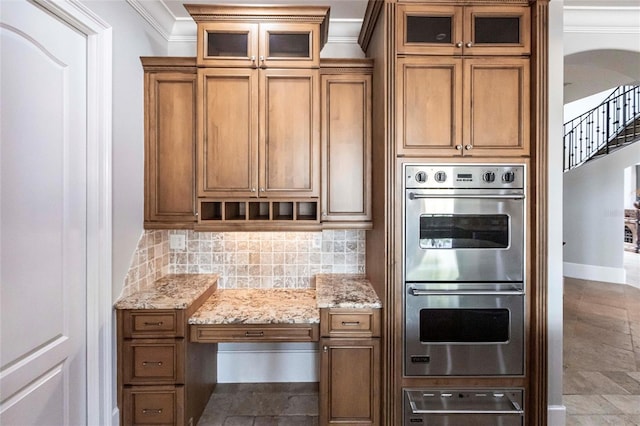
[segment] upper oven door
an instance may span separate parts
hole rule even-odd
[[[485,192],[479,190],[472,193],[466,191],[408,189],[405,202],[405,281],[411,282],[440,281],[473,282],[490,281],[494,282],[513,281],[523,282],[524,266],[524,197],[508,190]]]

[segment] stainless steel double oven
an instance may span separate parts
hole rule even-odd
[[[404,367],[406,376],[492,376],[523,375],[524,369],[525,279],[525,165],[517,164],[404,164],[404,198]]]

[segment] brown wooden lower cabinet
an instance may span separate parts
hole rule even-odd
[[[122,419],[124,425],[167,425],[184,426],[184,386],[135,386],[124,388],[123,393]]]
[[[379,425],[380,411],[380,397],[379,393],[380,383],[380,342],[378,338],[364,339],[325,338],[321,340],[321,361],[319,425],[340,424],[348,424]]]

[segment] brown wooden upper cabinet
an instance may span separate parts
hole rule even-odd
[[[199,68],[198,73],[198,91],[201,95],[198,104],[198,127],[197,150],[198,154],[197,177],[199,197],[319,197],[320,178],[320,121],[319,100],[320,86],[319,71],[311,69],[265,69]]]
[[[454,55],[530,55],[530,10],[527,6],[513,5],[487,6],[463,6],[399,4],[397,16],[397,54]]]
[[[145,116],[145,191],[144,224],[145,228],[191,228],[196,221],[195,194],[196,83],[195,58],[164,57],[145,57],[141,59],[144,69],[145,96],[144,100]]]
[[[371,90],[373,65],[370,59],[358,60],[333,59],[322,61],[321,70],[322,175],[321,218],[324,228],[335,227],[371,227]]]
[[[517,57],[479,57],[469,58],[434,56],[401,57],[397,61],[397,116],[399,121],[397,128],[397,151],[400,156],[529,156],[530,96],[529,59]]]
[[[197,66],[272,68],[319,68],[320,51],[327,39],[329,7],[303,6],[244,6],[184,5],[198,25],[197,42]]]

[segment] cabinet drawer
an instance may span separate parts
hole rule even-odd
[[[318,341],[318,324],[310,324],[242,325],[220,325],[198,324],[196,325],[191,325],[191,341],[196,342],[208,343],[223,342],[293,342]]]
[[[162,337],[184,337],[184,328],[181,311],[168,310],[166,311],[137,311],[123,311],[123,333],[125,338],[139,338]]]
[[[125,341],[123,345],[123,374],[124,384],[180,383],[184,381],[182,364],[184,360],[184,342],[181,338],[176,340],[141,340]]]
[[[380,335],[380,323],[379,309],[373,309],[369,310],[365,309],[360,310],[348,309],[344,310],[334,309],[321,309],[321,333],[323,337],[376,337]]]
[[[124,400],[123,409],[123,423],[126,425],[184,425],[184,390],[183,386],[166,386],[146,387],[136,387],[124,388],[123,393]]]

